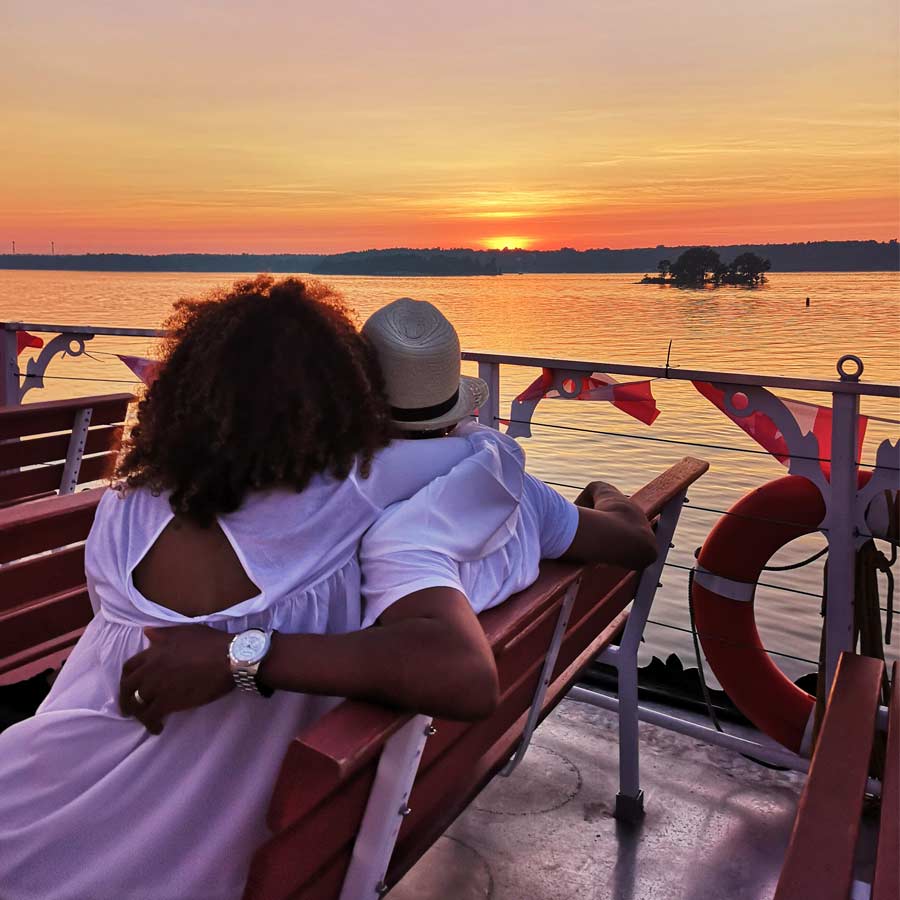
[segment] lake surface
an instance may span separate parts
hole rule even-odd
[[[637,283],[640,275],[510,275],[492,278],[381,278],[329,276],[324,280],[340,289],[361,318],[398,296],[426,299],[441,307],[455,323],[465,349],[527,355],[663,366],[672,340],[672,366],[832,379],[837,358],[855,352],[865,363],[864,381],[900,383],[900,276],[896,273],[774,273],[757,291],[731,287],[693,291]],[[758,454],[756,445],[685,382],[655,381],[653,389],[661,414],[649,429],[605,403],[542,402],[535,414],[534,438],[522,439],[534,474],[561,485],[581,485],[596,477],[632,490],[685,454],[709,459],[713,469],[691,492],[669,561],[686,567],[719,515],[696,507],[724,510],[751,488],[786,472],[773,458]],[[175,299],[229,283],[235,276],[217,273],[108,273],[0,271],[0,320],[147,327],[159,327]],[[93,356],[53,362],[46,390],[29,394],[35,400],[130,389],[133,379],[111,351],[153,355],[153,340],[98,337],[88,345]],[[819,601],[815,597],[762,588],[757,593],[757,617],[764,643],[772,650],[811,660],[818,654]],[[684,629],[688,624],[686,571],[668,568],[651,619]],[[647,630],[647,655],[674,652],[690,659],[690,638],[683,632],[653,623]],[[821,593],[822,566],[818,563],[792,573],[770,573],[765,579],[813,594]],[[501,410],[538,374],[537,370],[506,367],[501,371]],[[879,440],[900,435],[900,425],[870,422],[863,459],[872,459]],[[816,535],[796,542],[773,561],[781,564],[802,559],[825,543]],[[862,412],[898,421],[900,406],[896,401],[862,398]],[[785,657],[775,657],[792,678],[811,668],[808,663]],[[793,393],[789,396],[830,405],[830,396]],[[891,654],[896,658],[900,629],[895,627]],[[574,497],[574,487],[560,487],[561,492]],[[575,433],[546,425],[585,429]]]

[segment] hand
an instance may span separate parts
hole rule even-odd
[[[119,706],[123,714],[136,717],[154,735],[162,731],[164,717],[173,712],[205,705],[223,696],[235,687],[228,660],[228,647],[233,636],[225,632],[202,625],[185,625],[163,628],[148,627],[143,630],[151,646],[124,662],[120,686]],[[135,697],[136,690],[143,703]]]
[[[605,502],[611,500],[617,501],[626,499],[618,489],[612,485],[602,481],[595,481],[588,484],[582,491],[574,502],[576,506],[598,509],[602,507]]]

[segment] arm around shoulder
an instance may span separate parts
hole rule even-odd
[[[279,690],[374,701],[417,712],[460,720],[477,720],[491,715],[499,701],[499,683],[492,650],[465,595],[453,587],[431,587],[408,595],[387,608],[376,626],[342,634],[274,634],[269,651],[257,674],[264,685]],[[135,715],[153,734],[163,730],[163,720],[171,713],[211,702],[234,688],[226,650],[232,636],[201,624],[145,629],[151,646],[126,662],[120,685],[120,707],[125,715]]]
[[[381,615],[377,626],[341,635],[276,635],[259,675],[271,688],[371,700],[457,720],[474,720],[489,716],[497,706],[499,695],[498,676],[491,649],[466,596],[452,587],[432,587],[410,594],[395,603]]]

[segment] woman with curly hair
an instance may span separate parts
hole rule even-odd
[[[6,900],[219,899],[240,897],[251,854],[266,835],[264,813],[289,740],[343,696],[367,698],[457,719],[487,715],[497,701],[497,677],[490,649],[464,594],[445,588],[419,592],[392,605],[376,627],[361,631],[359,544],[362,535],[387,506],[412,495],[440,474],[461,466],[474,491],[501,463],[494,445],[474,438],[390,442],[391,413],[373,353],[336,294],[315,282],[259,277],[202,301],[180,301],[171,320],[159,375],[139,405],[136,422],[118,466],[118,485],[102,497],[85,551],[88,587],[95,614],[37,714],[0,735],[0,895]],[[158,640],[183,625],[222,657],[219,681],[187,678],[176,702],[167,696],[164,723],[152,677],[141,677],[140,661],[149,636]],[[169,654],[183,672],[191,673],[193,652],[173,643]],[[120,697],[120,677],[128,660],[139,687]]]

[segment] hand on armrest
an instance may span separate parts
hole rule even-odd
[[[575,501],[579,508],[579,521],[575,537],[562,559],[588,563],[604,563],[637,570],[644,568],[656,559],[657,551],[655,536],[646,517],[639,507],[612,485],[598,480],[587,485]]]

